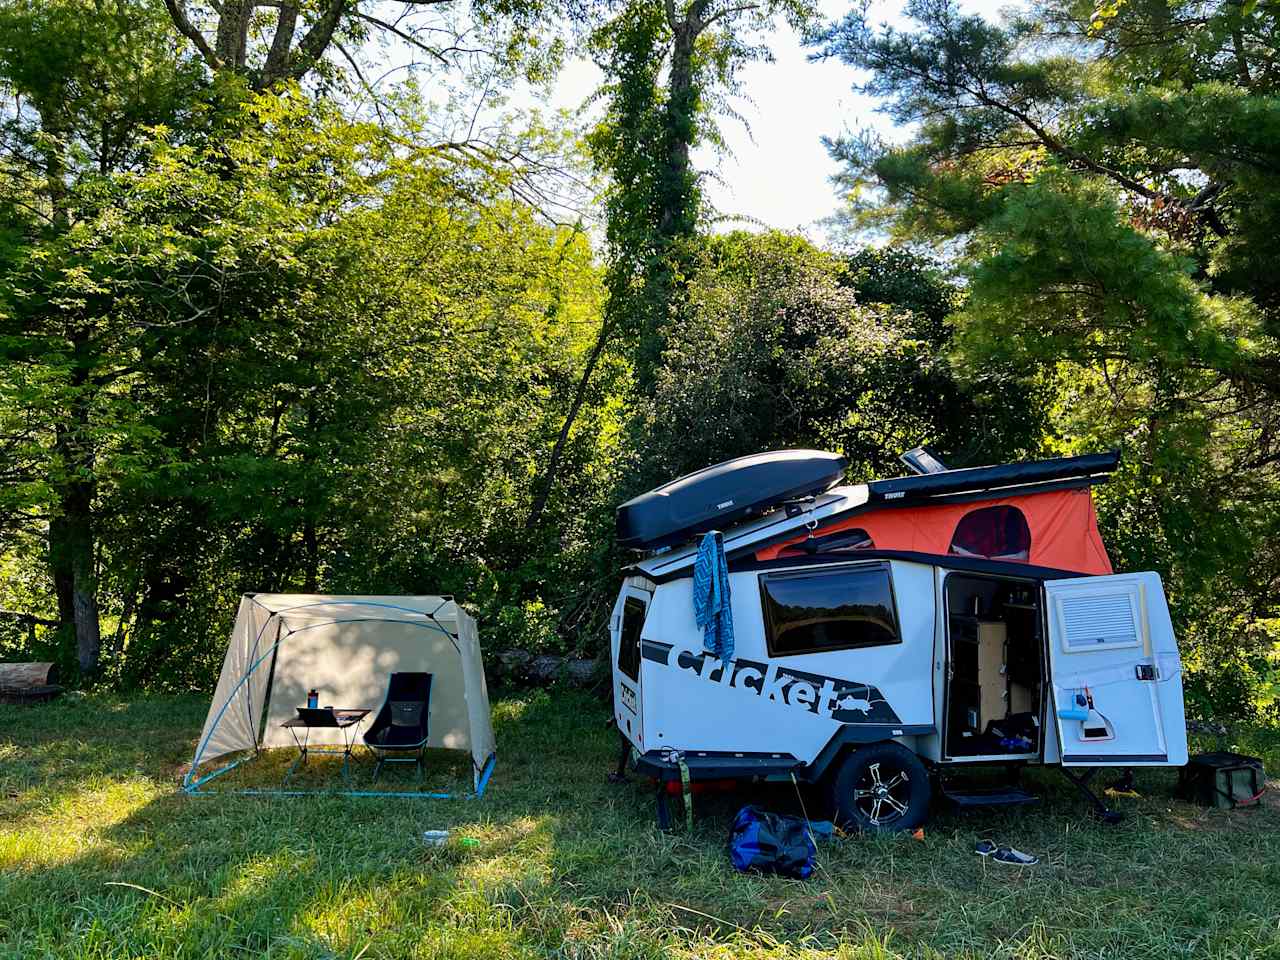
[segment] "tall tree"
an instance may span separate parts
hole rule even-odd
[[[62,622],[74,625],[79,664],[89,674],[97,668],[100,633],[96,594],[95,475],[95,426],[90,412],[101,394],[129,371],[129,361],[103,362],[115,349],[110,312],[101,310],[103,289],[60,257],[65,245],[94,213],[97,187],[113,172],[134,168],[141,161],[141,143],[148,125],[173,123],[182,118],[199,79],[187,61],[175,55],[171,32],[162,12],[143,0],[102,5],[82,0],[16,0],[0,8],[0,87],[9,95],[0,109],[0,218],[7,227],[0,251],[4,275],[0,301],[0,356],[8,388],[30,388],[28,418],[11,436],[24,441],[30,469],[45,479],[36,491],[48,501],[29,505],[24,515],[47,519],[49,560]],[[35,456],[31,438],[46,425],[51,433],[45,456]]]
[[[539,603],[541,562],[571,575],[581,561],[563,538],[574,520],[539,544],[522,535],[517,519],[527,503],[530,462],[552,429],[569,377],[594,332],[599,296],[589,249],[580,231],[543,225],[533,207],[510,199],[504,179],[423,153],[401,156],[402,144],[371,125],[347,124],[302,99],[262,95],[245,123],[221,145],[179,152],[158,146],[165,174],[129,192],[138,224],[162,223],[170,246],[183,253],[173,272],[201,272],[218,259],[237,264],[230,283],[200,295],[217,321],[166,333],[132,391],[149,436],[130,450],[130,469],[115,489],[114,566],[124,598],[139,580],[138,617],[117,665],[124,682],[197,680],[208,636],[236,593],[246,589],[420,592],[431,589],[468,595],[517,632],[525,602]],[[568,454],[577,471],[593,461],[589,435]],[[585,478],[573,482],[579,513],[592,497]],[[197,611],[204,626],[182,628]]]
[[[596,166],[608,179],[604,202],[608,300],[603,323],[538,484],[527,526],[536,527],[561,470],[562,455],[599,360],[614,340],[621,340],[632,363],[636,390],[641,397],[652,393],[663,352],[665,330],[683,316],[687,282],[696,267],[699,225],[707,212],[692,155],[696,146],[717,140],[716,120],[737,88],[737,73],[745,63],[771,56],[757,38],[782,19],[798,29],[805,29],[815,18],[812,0],[629,0],[590,37],[590,48],[605,78],[601,93],[606,105],[605,117],[588,138]]]
[[[597,61],[605,75],[606,116],[591,140],[599,165],[611,180],[605,203],[610,296],[609,317],[633,343],[637,387],[642,395],[650,391],[661,355],[663,327],[680,314],[683,288],[696,256],[698,226],[706,214],[699,174],[692,166],[692,151],[701,144],[717,142],[717,118],[737,91],[737,73],[745,63],[770,56],[756,38],[780,19],[804,30],[813,18],[813,6],[803,0],[770,0],[758,3],[706,0],[643,2],[629,3],[592,38]]]
[[[533,462],[550,438],[600,315],[598,278],[583,231],[549,226],[523,193],[519,172],[431,149],[410,150],[396,133],[342,118],[335,107],[292,91],[223,103],[207,126],[152,127],[131,168],[74,184],[68,200],[72,227],[46,235],[28,227],[14,236],[0,281],[0,405],[0,443],[20,457],[27,482],[0,485],[0,511],[34,531],[60,511],[61,466],[55,444],[69,389],[61,330],[72,322],[89,327],[95,350],[86,354],[85,455],[76,467],[93,485],[87,528],[94,539],[92,597],[116,629],[103,640],[103,666],[112,682],[182,687],[200,682],[231,598],[245,589],[454,590],[480,599],[517,632],[525,620],[554,628],[557,613],[540,598],[541,582],[582,582],[592,539],[583,532],[583,513],[600,497],[589,478],[604,427],[580,431],[566,452],[574,508],[552,507],[567,522],[534,544],[519,528]],[[26,540],[0,538],[0,558],[27,547]]]
[[[1280,607],[1280,255],[1271,239],[1280,231],[1280,71],[1276,41],[1280,10],[1274,4],[1139,0],[1094,5],[1080,0],[1047,0],[1001,27],[961,13],[952,0],[912,0],[907,9],[920,28],[906,32],[877,28],[856,13],[827,31],[822,52],[870,71],[864,90],[882,98],[895,121],[919,125],[907,143],[893,147],[866,136],[832,143],[835,155],[845,161],[854,224],[878,224],[905,238],[950,243],[970,276],[967,306],[955,316],[961,362],[971,371],[1001,364],[1059,385],[1057,448],[1115,443],[1126,448],[1126,474],[1102,493],[1103,518],[1122,561],[1161,568],[1170,579],[1182,624],[1199,643],[1202,695],[1229,673],[1261,669],[1257,646],[1242,640]]]
[[[297,519],[305,557],[298,583],[313,586],[322,576],[326,468],[360,446],[349,433],[361,420],[346,403],[376,411],[379,402],[355,390],[328,395],[324,382],[343,382],[361,318],[338,304],[328,328],[316,304],[354,268],[302,257],[299,245],[319,257],[326,228],[342,214],[324,191],[349,204],[372,203],[333,137],[306,142],[289,78],[304,76],[323,83],[341,44],[363,42],[385,12],[349,3],[325,7],[342,15],[333,24],[312,5],[221,3],[199,10],[152,0],[12,0],[0,14],[0,285],[0,450],[12,456],[0,471],[0,539],[43,535],[59,616],[75,633],[76,660],[87,677],[99,669],[103,589],[114,591],[117,646],[130,619],[169,615],[217,552],[204,533],[221,513],[175,480],[209,454],[223,418],[233,416],[257,376],[274,377],[273,409],[292,434],[257,481],[274,485],[291,507],[274,518],[284,528]],[[556,182],[565,136],[547,128],[486,130],[452,104],[439,114],[468,132],[465,138],[440,137],[408,91],[395,102],[386,138],[366,136],[364,146],[396,149],[456,184],[454,197],[473,196],[480,206],[493,202],[492,188],[561,217]],[[459,69],[476,57],[491,77],[555,59],[554,45],[519,29],[544,8],[502,3],[467,10],[494,23],[484,50],[461,43],[438,58]],[[267,368],[252,347],[280,329],[290,363]],[[201,27],[216,21],[218,30],[203,45],[174,31],[175,11]],[[103,535],[138,545],[139,563],[113,563]],[[245,363],[235,388],[209,373],[218,358]],[[383,27],[411,46],[423,37],[405,21],[389,20]],[[293,545],[287,536],[263,520],[262,543]],[[247,87],[277,85],[278,100],[256,100]],[[386,173],[385,162],[370,153],[354,158]],[[227,455],[247,476],[261,465]],[[246,168],[255,161],[265,166],[256,180]],[[265,49],[261,39],[272,22],[277,29]],[[307,407],[301,423],[294,417],[295,401]],[[262,138],[280,140],[280,151],[267,149]],[[187,549],[191,563],[174,562]]]

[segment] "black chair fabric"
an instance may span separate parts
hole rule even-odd
[[[425,746],[429,735],[429,706],[433,674],[421,672],[391,673],[386,698],[373,723],[364,735],[364,744],[376,751],[418,750]]]

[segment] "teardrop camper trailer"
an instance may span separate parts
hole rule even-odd
[[[1119,457],[1107,454],[953,470],[917,457],[914,476],[841,486],[845,459],[820,451],[785,450],[728,461],[668,483],[617,508],[619,543],[645,552],[628,569],[610,621],[614,714],[637,771],[659,780],[659,819],[665,815],[665,785],[680,780],[682,764],[689,780],[798,779],[828,786],[835,816],[847,825],[873,830],[911,829],[923,822],[935,790],[962,806],[1035,802],[1015,781],[993,790],[961,786],[962,774],[984,764],[1014,771],[1031,764],[1058,765],[1108,819],[1114,818],[1088,786],[1099,768],[1183,765],[1187,749],[1179,654],[1160,578],[1155,572],[1114,574],[1098,530],[1090,489],[1114,471]],[[714,530],[725,557],[734,650],[725,660],[706,650],[694,613],[698,536]]]

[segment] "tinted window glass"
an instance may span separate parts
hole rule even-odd
[[[981,557],[994,559],[1027,560],[1029,556],[1031,537],[1027,522],[1021,510],[1012,506],[1001,505],[977,509],[966,514],[958,524],[952,539],[949,552],[956,555]]]
[[[899,641],[888,567],[876,566],[849,570],[768,575],[760,577],[769,653],[774,656],[892,644]]]
[[[641,633],[646,613],[646,604],[639,599],[627,597],[624,602],[623,616],[618,657],[618,668],[633,681],[638,681],[641,652],[640,647]]]

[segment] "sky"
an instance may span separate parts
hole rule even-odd
[[[749,126],[730,118],[720,124],[730,156],[720,156],[706,148],[694,155],[698,169],[716,173],[704,185],[711,203],[726,219],[721,229],[753,225],[732,218],[751,218],[762,226],[799,231],[820,243],[828,233],[819,222],[839,209],[839,200],[830,179],[838,170],[823,146],[820,138],[869,127],[889,137],[902,137],[885,115],[876,112],[876,100],[853,92],[860,72],[836,61],[811,62],[796,33],[782,24],[769,40],[775,62],[748,64],[739,74],[745,95],[734,105]],[[598,70],[587,60],[576,60],[566,65],[551,94],[551,105],[575,110],[601,82]],[[994,20],[1009,0],[960,0],[962,9]],[[872,20],[903,25],[900,0],[872,3]],[[819,6],[826,19],[837,19],[850,10],[850,0],[821,0]]]

